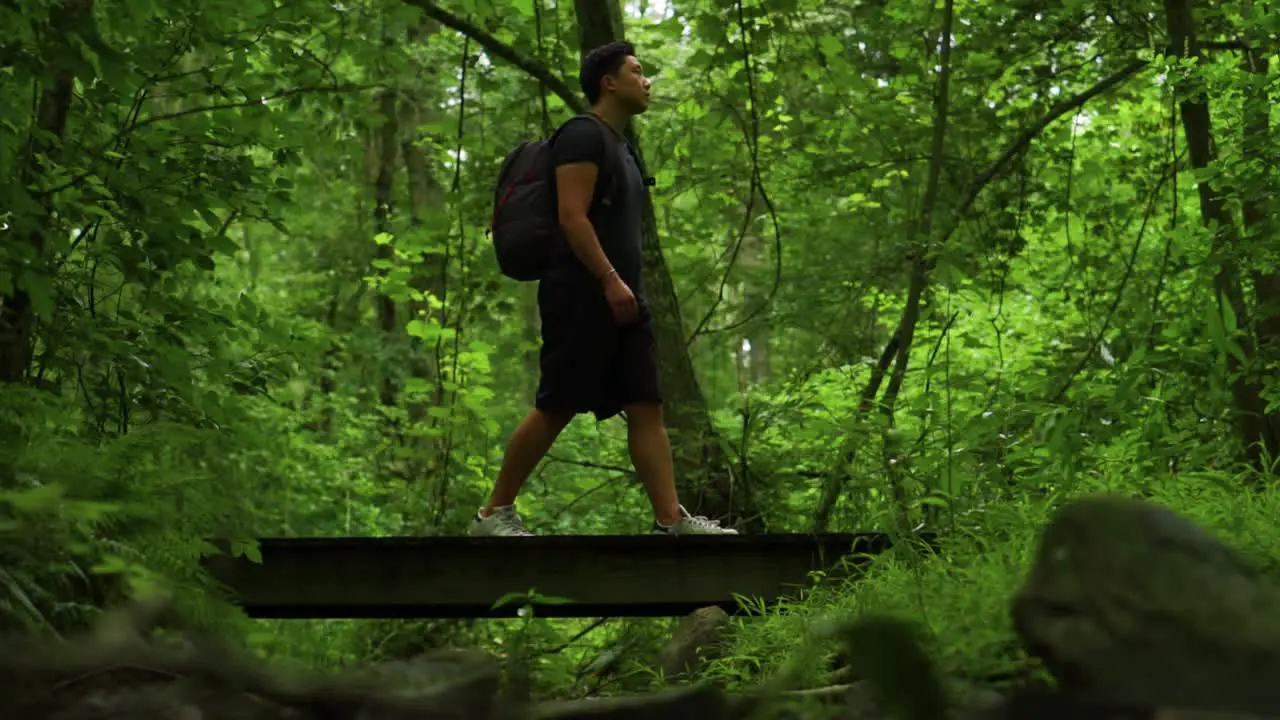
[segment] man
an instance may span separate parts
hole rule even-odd
[[[512,434],[492,497],[473,520],[468,534],[483,536],[531,536],[513,507],[521,486],[573,416],[590,411],[601,421],[625,412],[631,459],[651,501],[655,515],[654,532],[668,534],[737,534],[708,518],[692,516],[679,504],[663,410],[651,317],[641,283],[641,220],[648,187],[622,132],[632,117],[648,109],[650,84],[629,43],[617,42],[593,50],[583,62],[579,81],[595,116],[572,118],[556,137],[552,149],[559,223],[564,235],[539,286],[538,297],[542,329],[541,374],[535,407]],[[611,188],[606,197],[596,197],[597,188]],[[617,143],[607,143],[604,132],[614,133]],[[606,158],[609,148],[616,148],[617,158]]]

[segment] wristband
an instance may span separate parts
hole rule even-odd
[[[611,268],[610,270],[600,276],[598,279],[599,282],[602,282],[611,275],[617,274],[617,270]]]

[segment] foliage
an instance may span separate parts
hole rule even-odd
[[[1273,48],[1278,16],[1266,3],[1230,3],[1196,13],[1200,39],[1214,46],[1199,62],[1165,56],[1164,9],[1150,2],[1108,9],[1085,4],[956,3],[951,99],[932,241],[919,236],[936,96],[939,8],[932,2],[625,2],[627,36],[641,48],[659,102],[638,124],[655,191],[659,232],[710,414],[772,532],[808,531],[827,476],[847,471],[832,529],[892,529],[901,513],[944,534],[945,553],[923,562],[890,554],[855,586],[815,586],[804,600],[737,623],[734,648],[707,676],[751,685],[792,662],[815,684],[826,670],[794,640],[816,618],[889,609],[923,621],[947,671],[985,679],[1022,671],[1003,612],[1046,510],[1065,497],[1102,489],[1155,497],[1266,553],[1273,500],[1269,474],[1242,459],[1237,377],[1250,381],[1275,419],[1277,244],[1269,221],[1276,139],[1266,116],[1280,86],[1274,71],[1243,68],[1240,43]],[[197,567],[215,535],[252,554],[252,536],[458,533],[489,492],[507,434],[527,408],[536,378],[537,313],[531,290],[501,281],[484,235],[498,161],[516,141],[542,133],[569,115],[564,101],[473,40],[425,18],[418,3],[372,0],[343,3],[24,1],[0,5],[0,100],[0,296],[6,309],[29,304],[31,354],[0,391],[0,615],[4,624],[66,633],[101,607],[161,578],[177,585],[192,620],[309,664],[334,665],[472,643],[529,660],[535,695],[571,695],[647,686],[668,622],[522,620],[461,623],[248,622],[229,609]],[[521,509],[540,533],[640,532],[649,507],[629,466],[623,426],[577,418],[521,496]],[[573,6],[536,0],[504,6],[462,0],[440,6],[574,85],[578,53]],[[936,252],[892,425],[858,405],[905,306],[912,259],[926,244]],[[1198,87],[1208,92],[1216,159],[1197,169],[1178,103]],[[1242,239],[1226,251],[1206,223],[1197,181],[1221,187]],[[1134,62],[1148,65],[1017,143],[1058,105]],[[1249,316],[1219,301],[1215,274],[1225,261],[1244,280]],[[0,327],[1,371],[19,345]],[[896,501],[889,472],[907,488]]]

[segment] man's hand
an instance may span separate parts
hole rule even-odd
[[[605,295],[613,314],[616,323],[620,325],[630,324],[638,320],[638,303],[632,291],[616,272],[610,272],[603,281]]]

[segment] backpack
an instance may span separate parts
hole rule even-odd
[[[567,123],[548,138],[521,142],[507,154],[501,166],[494,195],[494,208],[489,231],[500,270],[504,276],[520,281],[532,281],[542,279],[549,265],[554,241],[561,234],[555,198],[555,180],[551,157],[551,146]],[[608,177],[609,194],[616,183],[617,136],[599,117],[592,114],[584,114],[577,117],[590,117],[599,125],[605,136],[606,162],[611,166]],[[596,199],[607,197],[597,182]]]

